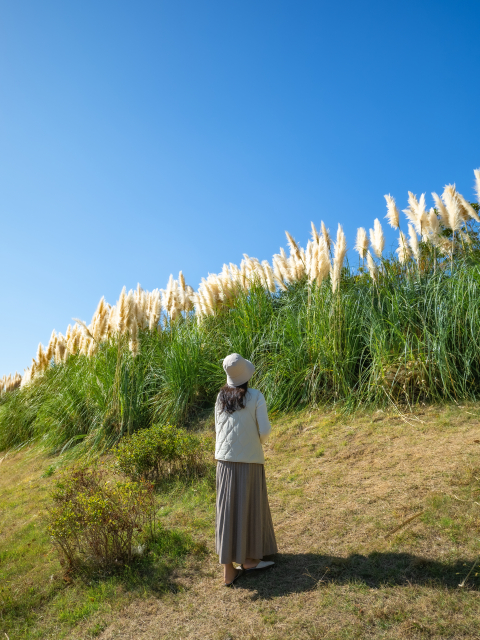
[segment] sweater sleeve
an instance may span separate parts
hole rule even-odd
[[[258,427],[259,435],[261,444],[264,444],[268,437],[271,432],[271,426],[269,422],[266,403],[265,399],[263,394],[259,393],[256,406],[256,419]]]

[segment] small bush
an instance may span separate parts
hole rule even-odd
[[[155,533],[155,515],[156,511],[153,486],[144,482],[120,481],[107,476],[106,472],[98,469],[76,468],[64,473],[53,492],[52,496],[54,505],[49,511],[49,521],[48,530],[61,556],[61,563],[72,569],[87,567],[109,569],[126,564],[144,548],[145,541],[153,537]]]
[[[148,429],[144,429],[122,439],[115,451],[116,463],[118,468],[124,473],[134,479],[142,478],[155,482],[174,476],[185,476],[189,477],[201,475],[207,470],[205,441],[185,430],[169,425],[164,426],[154,426]]]
[[[47,478],[52,476],[55,472],[56,469],[55,465],[49,465],[49,466],[44,472],[41,477],[43,478]]]

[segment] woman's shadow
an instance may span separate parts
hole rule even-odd
[[[312,553],[304,554],[277,554],[268,559],[276,561],[273,568],[262,571],[253,571],[242,576],[236,583],[236,588],[254,591],[251,597],[266,599],[312,590],[324,584],[333,583],[339,584],[354,583],[362,583],[369,587],[425,585],[440,588],[457,588],[467,575],[476,558],[459,559],[454,562],[443,562],[427,559],[407,553],[396,553],[392,552],[380,553],[374,552],[366,556],[355,554],[345,558]],[[468,589],[480,590],[480,579],[473,571],[467,584]]]

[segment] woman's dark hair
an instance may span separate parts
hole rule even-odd
[[[222,412],[226,412],[231,414],[237,410],[245,408],[245,397],[248,387],[248,381],[241,385],[233,387],[226,384],[220,390],[218,398],[220,406]]]

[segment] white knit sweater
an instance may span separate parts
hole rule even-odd
[[[262,445],[266,440],[271,431],[271,426],[268,419],[267,409],[265,399],[262,393],[255,389],[247,389],[245,407],[230,414],[221,411],[217,400],[215,411],[216,445],[215,452],[215,459],[233,462],[240,462],[264,464],[265,460]]]

